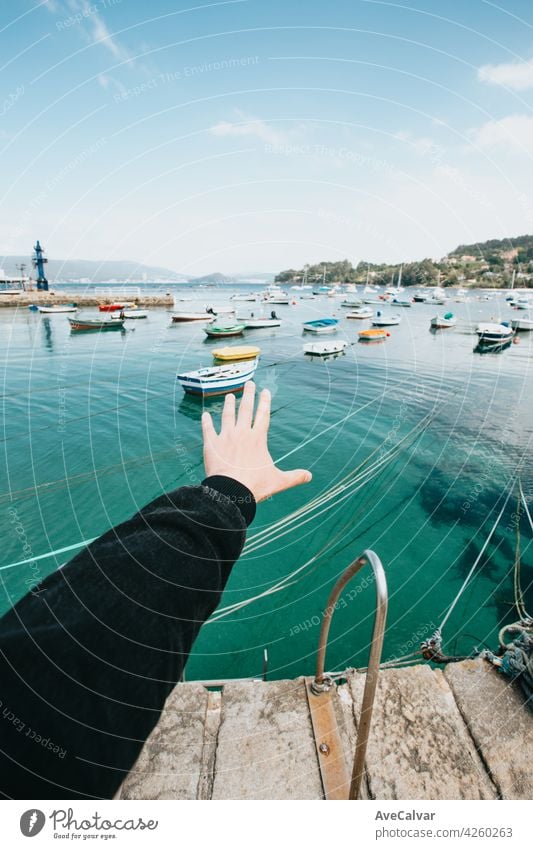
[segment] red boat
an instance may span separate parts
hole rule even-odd
[[[103,304],[99,305],[99,311],[106,312],[114,312],[119,311],[131,305],[129,303],[123,302],[125,303]]]

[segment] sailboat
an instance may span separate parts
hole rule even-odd
[[[393,275],[390,287],[386,288],[385,295],[391,296],[393,297],[397,296],[405,291],[403,287],[401,287],[401,282],[402,276],[403,266],[401,264],[396,287],[394,285],[394,273]]]

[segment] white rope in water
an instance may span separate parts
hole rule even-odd
[[[265,540],[269,537],[274,537],[269,541],[273,541],[284,535],[287,531],[278,532],[280,528],[284,528],[321,506],[331,501],[350,489],[354,490],[358,483],[367,477],[371,476],[383,466],[391,461],[401,451],[402,445],[418,431],[422,433],[429,423],[430,417],[426,416],[397,443],[372,465],[360,472],[359,471],[382,446],[378,446],[362,463],[340,481],[328,490],[313,499],[293,513],[283,518],[274,524],[249,538],[243,553],[249,553],[256,550],[266,544]],[[299,523],[295,528],[305,524],[309,519]],[[321,515],[328,507],[315,515]]]
[[[486,539],[484,544],[475,561],[453,601],[436,633],[440,636],[444,627],[462,594],[466,588],[490,541],[499,523],[507,505],[513,489],[514,483],[514,478],[512,478],[504,503]]]

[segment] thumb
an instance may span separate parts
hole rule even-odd
[[[282,477],[283,489],[288,489],[312,481],[312,475],[309,470],[301,469],[295,469],[297,470],[286,471],[282,472]]]

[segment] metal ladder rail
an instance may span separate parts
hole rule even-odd
[[[313,695],[318,695],[328,690],[333,683],[324,673],[327,644],[332,618],[336,603],[346,585],[368,563],[373,571],[376,588],[376,610],[369,661],[367,670],[362,704],[357,731],[357,737],[350,785],[349,800],[359,799],[364,769],[364,764],[378,679],[384,636],[388,604],[388,593],[385,573],[380,558],[371,550],[367,550],[350,564],[337,581],[330,594],[320,632],[317,656],[315,679],[310,688]]]

